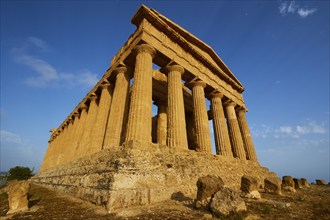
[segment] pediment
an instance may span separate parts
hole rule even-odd
[[[131,21],[138,27],[144,18],[146,19],[155,27],[166,34],[169,38],[173,37],[178,44],[185,45],[189,44],[189,51],[193,50],[194,54],[198,54],[198,57],[201,57],[219,70],[220,73],[223,74],[222,78],[229,78],[236,84],[234,85],[240,92],[244,92],[244,87],[221,59],[210,46],[205,43],[189,32],[174,22],[170,20],[155,10],[142,5],[133,17]]]

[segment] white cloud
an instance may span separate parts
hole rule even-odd
[[[49,51],[46,42],[38,38],[34,37],[29,37],[21,47],[13,48],[12,52],[16,61],[17,62],[28,67],[35,72],[35,75],[27,77],[24,81],[25,84],[31,87],[40,88],[44,88],[54,86],[77,86],[81,85],[91,87],[97,83],[98,78],[97,74],[95,74],[88,70],[79,71],[75,73],[66,73],[58,72],[56,68],[48,62],[38,57],[30,54],[36,49],[44,51]]]
[[[30,43],[34,46],[42,50],[43,51],[48,51],[48,47],[47,43],[40,39],[36,37],[30,37],[27,39],[29,43]]]
[[[276,130],[276,132],[281,133],[287,134],[291,134],[292,132],[292,127],[286,126],[281,126],[280,128]]]
[[[307,16],[312,14],[318,10],[316,8],[310,9],[306,9],[300,8],[297,13],[301,16],[300,17],[304,18],[307,17]]]
[[[279,9],[279,13],[283,15],[284,16],[289,13],[293,14],[297,14],[302,18],[304,18],[312,14],[318,10],[315,8],[309,9],[300,7],[295,1],[289,1],[291,2],[285,1],[281,3],[278,9]]]
[[[24,144],[25,142],[20,136],[20,135],[7,131],[3,130],[0,130],[0,136],[2,144],[3,142],[19,144]]]
[[[291,1],[287,9],[288,12],[290,13],[294,13],[298,7],[298,5],[294,2],[296,1]]]
[[[328,131],[327,127],[325,122],[319,123],[315,121],[311,120],[307,120],[301,124],[293,126],[284,125],[277,128],[274,128],[268,125],[261,125],[256,128],[256,126],[252,127],[251,128],[251,133],[252,133],[254,137],[261,138],[267,138],[272,137],[277,139],[282,138],[295,138],[295,139],[308,135],[315,135],[326,134]]]
[[[287,4],[286,0],[284,3],[283,1],[279,7],[279,12],[284,15],[286,14]]]

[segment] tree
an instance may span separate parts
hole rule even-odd
[[[28,167],[16,166],[17,167],[10,168],[8,172],[8,180],[13,180],[15,179],[20,180],[24,180],[28,179],[33,176],[34,167],[32,170]]]

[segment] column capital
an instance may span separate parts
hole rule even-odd
[[[80,109],[83,111],[83,110],[87,110],[88,108],[86,104],[82,104],[79,108]]]
[[[182,75],[184,74],[185,70],[182,66],[175,64],[174,65],[166,66],[164,69],[165,72],[168,73],[174,71],[178,72]]]
[[[230,100],[226,100],[228,101],[224,102],[224,106],[227,106],[225,107],[230,106],[236,107],[234,106],[238,105],[234,102]]]
[[[87,98],[91,101],[91,102],[96,101],[97,97],[98,96],[94,93],[92,93],[90,97]]]
[[[68,124],[70,124],[74,121],[72,120],[74,119],[70,118],[67,120]]]
[[[117,75],[120,73],[125,73],[127,70],[126,66],[118,66],[120,67],[116,67],[114,70],[114,74]]]
[[[245,113],[249,110],[245,107],[243,106],[238,106],[237,108],[237,112],[240,113],[241,112]]]
[[[156,50],[151,46],[147,44],[142,44],[135,46],[133,50],[135,51],[133,52],[142,53],[146,53],[150,54],[153,58],[155,56],[156,52]]]
[[[195,80],[197,81],[190,82],[189,85],[193,87],[200,86],[204,88],[205,88],[207,84],[201,80]]]
[[[109,88],[111,84],[107,81],[102,82],[99,86],[102,90],[104,89],[108,89]]]
[[[210,95],[211,98],[215,98],[219,97],[221,100],[224,96],[221,92],[215,91],[217,92],[212,92]]]

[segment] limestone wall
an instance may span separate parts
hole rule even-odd
[[[241,176],[248,174],[257,177],[262,185],[264,178],[268,176],[275,176],[275,174],[262,167],[256,162],[242,160],[192,151],[175,152],[175,154],[166,146],[153,144],[149,146],[143,146],[135,142],[131,142],[125,146],[107,149],[94,154],[74,161],[66,165],[44,171],[33,177],[33,181],[39,184],[53,188],[99,205],[105,206],[110,210],[139,205],[144,205],[169,199],[176,193],[180,192],[189,197],[195,198],[197,188],[196,184],[198,177],[210,174],[221,176],[225,184],[235,189],[239,189]]]

